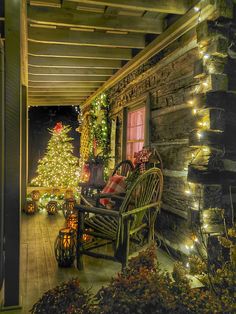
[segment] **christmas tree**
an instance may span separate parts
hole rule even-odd
[[[72,129],[68,126],[63,126],[60,121],[52,130],[49,130],[52,136],[48,143],[46,154],[43,158],[39,160],[38,164],[37,173],[37,177],[32,180],[31,184],[35,186],[52,187],[72,187],[77,186],[79,180],[78,165],[79,161],[77,157],[73,156],[73,146],[71,142],[72,138],[68,137],[68,132]]]

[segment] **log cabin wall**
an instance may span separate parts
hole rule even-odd
[[[212,238],[223,232],[224,220],[220,219],[224,210],[227,225],[232,224],[233,218],[234,188],[236,176],[236,152],[233,135],[236,129],[236,117],[235,96],[236,86],[234,75],[236,68],[236,52],[233,52],[235,39],[234,31],[230,31],[234,25],[233,12],[233,5],[221,8],[220,14],[212,20],[202,22],[195,28],[177,40],[159,54],[137,69],[113,87],[108,92],[111,105],[111,119],[117,121],[116,148],[116,161],[122,160],[122,134],[126,124],[123,120],[125,108],[137,104],[144,103],[150,98],[151,119],[150,124],[150,145],[158,150],[162,158],[164,167],[164,188],[162,209],[157,222],[156,231],[160,239],[177,253],[188,255],[194,247],[194,243],[201,234],[208,243],[212,243]]]

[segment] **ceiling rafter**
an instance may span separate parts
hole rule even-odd
[[[62,45],[58,45],[54,44],[54,45],[42,43],[36,43],[30,42],[29,45],[29,52],[28,50],[29,55],[49,57],[48,56],[54,57],[75,58],[84,58],[88,59],[92,58],[97,59],[123,60],[132,60],[132,53],[131,49],[119,48],[113,48],[93,47],[81,46],[81,47]]]
[[[51,56],[45,57],[40,57],[30,56],[29,54],[28,61],[30,66],[35,67],[66,68],[77,68],[84,69],[88,68],[99,69],[120,69],[122,66],[121,60],[114,60],[98,59],[100,60],[95,59],[73,58],[62,58],[64,57],[57,58],[49,57]]]
[[[64,75],[83,76],[111,76],[115,73],[112,69],[90,69],[70,68],[56,68],[44,67],[44,68],[28,66],[28,72],[29,74],[38,75]]]
[[[72,45],[87,46],[104,47],[119,48],[139,48],[141,49],[145,47],[145,39],[143,34],[128,34],[124,36],[123,34],[115,34],[99,32],[91,32],[77,31],[64,28],[56,29],[45,29],[35,28],[29,27],[29,41],[56,44]]]
[[[141,0],[128,0],[130,1],[124,0],[68,0],[69,2],[89,4],[96,5],[108,6],[109,7],[119,8],[131,10],[138,10],[145,11],[158,12],[176,14],[184,14],[190,8],[193,1],[185,0],[147,0],[149,1]]]
[[[142,33],[149,33],[158,34],[162,33],[163,29],[163,21],[160,19],[143,18],[130,16],[127,19],[127,16],[112,15],[108,15],[104,16],[103,14],[80,12],[75,10],[59,8],[53,8],[35,7],[30,6],[28,10],[28,17],[30,22],[42,24],[63,26],[72,27],[76,27],[92,28],[106,30],[117,30],[133,32]]]

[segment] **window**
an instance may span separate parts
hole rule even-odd
[[[126,152],[126,158],[131,160],[134,161],[134,153],[139,151],[143,148],[145,139],[145,117],[146,113],[145,111],[145,107],[141,107],[141,108],[131,111],[128,112],[127,121],[127,131]]]

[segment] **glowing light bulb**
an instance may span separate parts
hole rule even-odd
[[[197,132],[197,135],[200,140],[202,137],[202,133],[201,132]]]
[[[199,205],[198,202],[194,202],[193,206],[195,210],[198,210],[199,209]]]
[[[194,10],[195,12],[199,12],[200,10],[200,8],[196,6],[195,5]]]
[[[208,83],[209,82],[205,81],[201,84],[206,87],[208,86]]]
[[[191,191],[188,189],[186,189],[185,192],[186,193],[184,194],[191,195]]]
[[[193,110],[193,114],[196,115],[197,113],[197,109],[195,107]]]
[[[203,58],[205,59],[209,59],[210,57],[210,55],[208,54],[204,54]]]
[[[191,267],[190,266],[189,262],[187,262],[186,265],[187,268]]]

